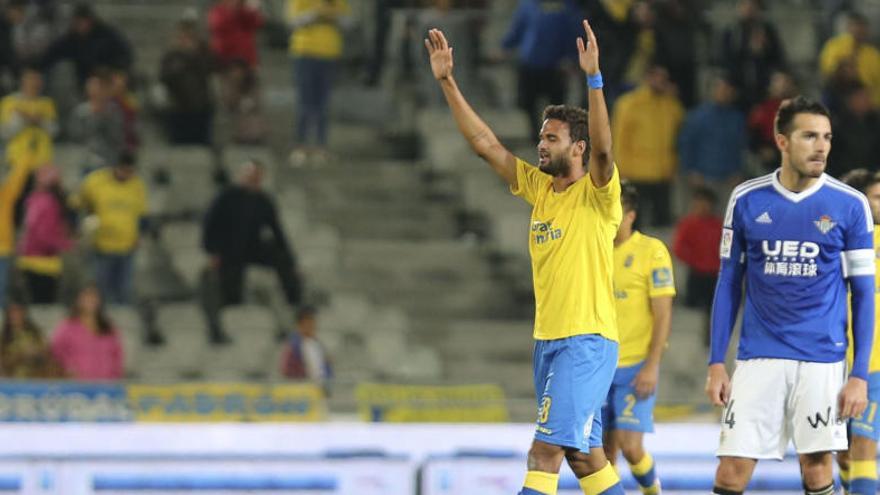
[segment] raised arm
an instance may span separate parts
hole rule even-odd
[[[599,65],[599,51],[597,41],[588,21],[584,19],[583,23],[586,35],[587,43],[582,37],[577,39],[580,67],[588,77],[589,131],[591,149],[589,161],[589,173],[594,185],[598,187],[603,187],[611,180],[614,166],[612,148],[612,140],[610,122],[602,88],[601,75]]]
[[[429,38],[425,40],[425,45],[429,53],[431,66],[434,77],[438,81],[460,131],[476,154],[489,163],[493,170],[512,186],[517,186],[516,159],[500,142],[486,123],[482,120],[468,103],[457,86],[452,74],[453,66],[452,49],[441,31],[433,28],[429,33]]]

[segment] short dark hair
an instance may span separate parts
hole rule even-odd
[[[711,189],[707,187],[703,186],[698,186],[693,189],[691,193],[692,199],[697,200],[703,200],[708,202],[713,206],[717,205],[718,198],[717,194]]]
[[[118,166],[130,166],[134,167],[137,163],[137,157],[133,152],[129,151],[125,151],[120,154],[118,161]]]
[[[775,117],[774,127],[777,134],[782,134],[786,136],[790,136],[795,117],[799,114],[807,114],[822,115],[830,119],[830,112],[822,103],[802,96],[797,97],[783,101],[779,108]]]
[[[572,142],[584,141],[586,144],[583,160],[584,166],[587,163],[591,149],[591,145],[589,135],[588,117],[589,115],[587,111],[581,108],[564,105],[550,105],[545,108],[543,112],[542,121],[549,119],[559,120],[567,124]]]
[[[310,305],[306,305],[299,307],[296,313],[296,317],[297,321],[301,321],[307,318],[315,317],[317,314],[317,307]]]
[[[621,201],[624,212],[637,211],[639,204],[639,194],[637,188],[629,181],[624,179],[620,181],[621,189]]]
[[[90,3],[82,1],[76,4],[73,9],[72,16],[73,18],[88,19],[94,20],[96,18],[96,14],[94,9]]]
[[[870,187],[876,184],[880,183],[880,172],[873,172],[863,168],[855,169],[848,172],[841,177],[841,181],[865,194]]]

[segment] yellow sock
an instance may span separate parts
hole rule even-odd
[[[557,493],[559,475],[550,473],[535,471],[528,471],[524,482],[523,487],[539,492],[546,495],[556,495]]]
[[[848,479],[853,480],[860,478],[865,479],[877,479],[877,464],[875,460],[869,460],[861,461],[851,460]],[[841,472],[841,478],[843,475]]]
[[[586,495],[595,495],[603,492],[616,484],[620,481],[616,471],[609,461],[604,468],[586,477],[580,479],[579,483],[582,490]]]
[[[636,463],[630,465],[630,469],[633,476],[639,484],[640,489],[644,495],[656,495],[659,491],[659,487],[657,481],[654,460],[650,453],[646,452],[641,460]]]

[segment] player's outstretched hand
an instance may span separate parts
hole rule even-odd
[[[719,363],[710,365],[708,373],[705,391],[712,405],[717,406],[722,406],[727,404],[730,396],[730,380],[723,363]]]
[[[584,38],[578,37],[577,44],[579,55],[579,63],[582,70],[589,75],[594,75],[600,72],[599,65],[599,51],[596,37],[590,26],[588,21],[584,19],[583,24],[586,35],[586,43]]]
[[[838,396],[838,419],[856,418],[861,416],[868,404],[867,395],[867,382],[860,378],[854,377],[850,377]]]
[[[631,385],[635,388],[635,394],[639,400],[645,399],[654,393],[659,377],[659,370],[657,366],[649,365],[645,364],[637,374]]]
[[[425,45],[429,53],[431,66],[434,77],[439,81],[449,78],[452,74],[453,66],[453,49],[448,43],[442,31],[435,29],[430,29],[427,37],[424,41]]]

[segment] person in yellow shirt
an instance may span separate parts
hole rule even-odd
[[[656,495],[661,491],[652,455],[644,450],[643,434],[653,432],[653,416],[660,361],[670,332],[672,305],[675,289],[671,257],[666,246],[658,239],[643,234],[633,229],[639,200],[638,192],[634,186],[624,181],[622,188],[623,219],[614,242],[614,285],[620,342],[619,362],[603,412],[603,423],[605,431],[605,452],[613,463],[621,450],[641,491],[647,495]]]
[[[880,107],[880,50],[871,43],[868,19],[856,12],[852,12],[848,14],[846,31],[826,41],[819,55],[819,66],[822,77],[827,81],[833,78],[839,67],[845,63],[853,63],[858,79],[870,90],[874,104]]]
[[[6,176],[0,182],[0,308],[4,308],[6,303],[9,283],[8,275],[12,262],[12,256],[15,250],[15,205],[23,191],[32,170],[25,161],[17,164],[13,164],[6,172]]]
[[[137,173],[135,158],[132,154],[125,152],[116,166],[99,169],[89,174],[83,181],[78,199],[83,210],[96,217],[98,226],[94,236],[95,272],[97,285],[108,301],[119,304],[131,303],[133,259],[134,253],[138,245],[141,227],[147,210],[147,197],[144,183]]]
[[[58,130],[57,115],[55,105],[51,98],[42,95],[43,83],[42,73],[32,67],[25,67],[21,74],[19,91],[5,96],[0,101],[0,133],[6,145],[6,158],[8,162],[17,164],[25,162],[26,166],[32,167],[45,165],[51,162],[53,157],[53,139]]]
[[[533,166],[509,152],[464,98],[454,78],[452,49],[440,29],[431,29],[425,43],[430,56],[431,67],[462,135],[466,138],[474,151],[510,186],[511,192],[532,205],[529,239],[536,307],[534,334],[534,382],[538,412],[536,430],[527,461],[528,470],[520,495],[556,495],[558,487],[558,472],[565,458],[586,495],[620,495],[624,493],[617,473],[606,458],[602,446],[601,408],[610,386],[618,358],[617,327],[613,296],[613,241],[622,218],[619,176],[613,161],[610,126],[602,88],[596,37],[585,19],[586,40],[577,38],[579,65],[587,77],[589,112],[560,104],[545,108],[538,146],[538,167]]]
[[[298,94],[297,105],[296,138],[297,146],[291,154],[291,165],[302,166],[312,156],[320,160],[326,159],[329,103],[336,63],[342,56],[343,44],[342,28],[350,22],[350,7],[347,0],[288,0],[287,7],[288,24],[294,29],[290,41],[290,53],[294,59],[293,70]],[[310,146],[309,133],[314,131],[314,139]]]
[[[655,64],[646,73],[643,84],[620,97],[615,103],[612,124],[615,153],[622,177],[631,180],[641,193],[643,201],[639,217],[650,226],[669,226],[672,219],[670,208],[671,185],[676,173],[678,164],[677,149],[677,137],[685,116],[684,107],[675,95],[674,86],[670,81],[667,69]]]
[[[875,330],[868,371],[868,406],[861,416],[850,420],[850,435],[849,450],[837,453],[841,482],[846,493],[856,495],[873,495],[877,493],[877,448],[880,437],[880,417],[877,410],[880,403],[880,339],[877,332],[877,326],[880,321],[880,270],[875,273]],[[880,174],[871,172],[865,169],[856,169],[845,175],[841,180],[866,195],[871,209],[875,226],[874,231],[875,266],[880,269]],[[853,359],[853,349],[850,345],[847,356],[848,368]],[[849,333],[849,341],[852,342],[851,327]]]

